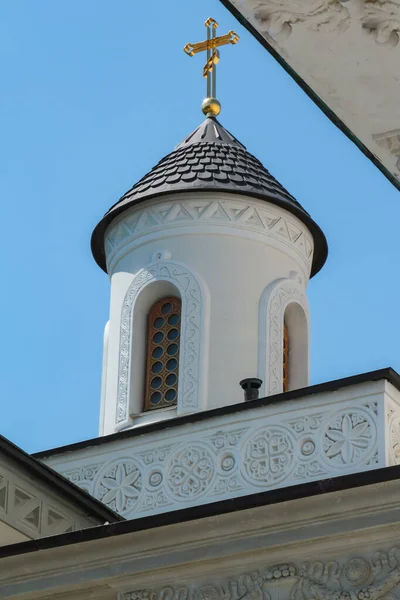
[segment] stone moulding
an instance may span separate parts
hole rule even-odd
[[[290,36],[293,27],[296,23],[303,22],[310,30],[321,31],[344,31],[349,27],[350,21],[350,16],[346,7],[337,0],[270,0],[267,2],[259,2],[255,8],[254,16],[261,25],[262,31],[274,37],[278,36],[284,39]]]
[[[394,47],[398,45],[400,38],[400,4],[399,0],[364,0],[364,13],[362,19],[362,26],[364,30],[371,34],[374,38],[376,43],[380,45],[386,45],[390,47]]]
[[[322,32],[336,32],[340,34],[348,30],[356,14],[359,19],[359,27],[374,38],[377,45],[397,46],[400,39],[400,0],[363,0],[357,3],[357,10],[353,12],[351,2],[335,0],[272,0],[257,2],[250,0],[248,3],[263,34],[284,42],[292,33],[295,27],[302,23],[309,31]],[[234,0],[233,4],[238,4],[238,0]]]
[[[396,130],[374,134],[373,138],[380,147],[388,151],[395,157],[396,161],[396,167],[400,173],[400,129],[396,129]]]
[[[113,223],[107,232],[105,244],[108,272],[112,273],[126,246],[131,251],[150,235],[179,229],[180,235],[187,228],[210,226],[224,228],[225,235],[231,229],[235,236],[240,229],[263,235],[266,239],[289,246],[301,259],[307,278],[311,270],[314,246],[311,234],[302,222],[285,210],[265,202],[250,199],[240,200],[228,194],[219,194],[215,200],[215,194],[209,195],[196,193],[193,200],[189,194],[184,198],[148,202],[126,212],[123,217]]]
[[[126,517],[135,518],[242,496],[259,492],[381,467],[386,464],[385,450],[380,433],[385,426],[383,382],[375,382],[370,389],[337,394],[334,403],[331,393],[288,404],[259,408],[246,412],[235,413],[222,420],[217,417],[144,436],[134,437],[121,444],[106,444],[102,452],[96,447],[92,460],[86,453],[81,457],[76,452],[73,460],[67,456],[56,457],[48,463],[69,479]]]
[[[129,424],[130,371],[134,345],[132,322],[135,302],[142,290],[148,285],[157,281],[164,281],[173,283],[180,292],[182,302],[181,325],[181,339],[179,373],[178,404],[178,413],[192,412],[201,409],[206,394],[205,365],[207,350],[206,342],[208,327],[206,322],[208,313],[208,296],[205,284],[184,265],[176,262],[160,260],[155,262],[140,270],[135,276],[126,293],[122,308],[120,331],[117,404],[116,411],[116,425],[120,428]]]
[[[40,486],[36,485],[18,473],[11,462],[8,469],[3,463],[0,467],[0,521],[4,521],[17,530],[32,538],[37,538],[64,533],[92,525],[94,521],[86,519],[86,517],[77,515],[64,504],[59,502],[57,498],[48,495]]]
[[[400,551],[397,547],[386,550],[378,550],[368,555],[349,556],[327,560],[312,560],[305,562],[271,565],[264,565],[253,570],[228,579],[217,578],[199,583],[175,585],[171,584],[161,588],[145,589],[120,593],[119,600],[393,600],[398,597],[400,578]]]

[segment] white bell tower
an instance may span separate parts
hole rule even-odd
[[[322,267],[327,255],[326,240],[321,230],[301,206],[238,141],[211,116],[206,120],[117,202],[95,228],[92,238],[92,251],[99,266],[109,274],[111,282],[110,320],[105,329],[100,434],[107,434],[142,424],[242,402],[244,398],[239,382],[247,378],[259,378],[262,382],[260,393],[265,396],[308,385],[309,317],[306,289],[310,277]]]

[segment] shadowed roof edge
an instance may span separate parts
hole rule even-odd
[[[91,241],[92,253],[98,265],[107,273],[104,243],[106,230],[113,220],[124,211],[143,201],[175,193],[202,191],[203,192],[227,192],[260,199],[282,207],[296,216],[306,225],[314,239],[314,252],[311,276],[315,275],[322,267],[326,260],[328,251],[325,235],[304,208],[296,200],[268,171],[257,158],[250,154],[242,144],[214,118],[207,118],[190,134],[136,183],[112,206],[94,229]]]

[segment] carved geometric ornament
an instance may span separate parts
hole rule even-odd
[[[131,243],[145,235],[158,231],[165,231],[166,227],[205,225],[225,226],[236,229],[253,231],[289,245],[305,262],[308,273],[310,272],[313,254],[313,239],[306,227],[297,219],[288,213],[283,216],[282,210],[270,205],[249,199],[243,200],[234,199],[224,200],[212,200],[200,197],[196,200],[186,200],[163,202],[153,202],[147,206],[132,209],[111,227],[106,236],[106,245],[107,263],[109,268],[121,248],[127,243]]]
[[[359,399],[355,403],[341,402],[341,408],[327,404],[311,409],[289,410],[277,417],[265,410],[255,418],[251,413],[238,413],[235,421],[229,422],[192,423],[186,432],[180,428],[169,429],[167,435],[150,439],[137,436],[125,447],[123,457],[112,449],[101,458],[96,453],[91,466],[87,458],[83,458],[71,469],[62,472],[65,476],[126,517],[134,518],[246,495],[310,481],[339,476],[350,471],[360,471],[382,466],[383,457],[378,454],[377,433],[377,404]]]

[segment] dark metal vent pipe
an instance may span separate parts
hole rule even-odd
[[[244,398],[245,402],[257,399],[259,396],[259,389],[262,384],[262,380],[258,378],[247,378],[240,381],[240,385],[244,391]]]

